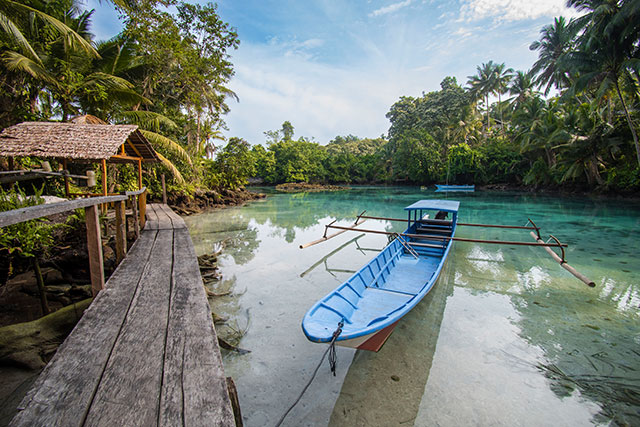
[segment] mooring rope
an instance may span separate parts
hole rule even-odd
[[[316,367],[310,379],[305,386],[302,391],[294,402],[282,416],[276,424],[275,427],[279,427],[293,408],[297,405],[313,381],[319,369],[328,353],[329,353],[329,362],[331,371],[335,377],[336,373],[336,367],[337,359],[335,347],[335,342],[342,331],[342,327],[344,326],[344,322],[341,320],[338,324],[338,328],[333,333],[332,338],[328,347],[325,351],[320,361]]]

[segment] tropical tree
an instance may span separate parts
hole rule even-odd
[[[638,164],[640,165],[640,147],[636,130],[620,82],[626,82],[625,88],[635,99],[638,95],[638,75],[640,68],[639,46],[640,42],[640,7],[636,1],[592,0],[569,0],[568,5],[575,7],[586,14],[576,20],[575,27],[581,31],[576,43],[577,49],[569,54],[567,62],[580,74],[572,89],[578,92],[587,88],[595,88],[597,100],[605,99],[608,92],[614,90],[623,109],[634,142]]]

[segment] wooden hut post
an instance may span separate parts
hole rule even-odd
[[[119,201],[115,203],[116,229],[115,233],[116,241],[116,257],[117,263],[120,263],[125,256],[127,251],[127,247],[126,230],[125,225],[126,223],[125,208],[126,210],[125,201]]]
[[[142,158],[138,158],[138,182],[139,186],[138,189],[142,189]]]
[[[69,179],[67,175],[65,174],[64,178],[65,196],[67,198],[69,198],[70,194]],[[67,161],[66,157],[64,160],[63,158],[63,169],[66,171],[68,171]]]
[[[102,162],[103,175],[102,178],[103,196],[107,196],[108,193],[107,188],[107,164],[106,159],[103,159]],[[102,210],[103,214],[106,214],[107,210],[107,204],[103,204],[102,206]]]
[[[146,221],[146,205],[147,191],[143,191],[138,197],[139,207],[139,215],[140,229],[144,229]]]
[[[163,204],[167,205],[167,196],[165,180],[165,173],[161,174],[162,193],[162,196]]]
[[[102,246],[99,219],[97,206],[93,205],[85,208],[85,212],[87,233],[87,247],[89,258],[92,291],[94,298],[104,287],[104,272]]]
[[[103,159],[102,162],[103,175],[102,177],[103,195],[106,196],[108,195],[107,186],[107,166],[106,159]]]

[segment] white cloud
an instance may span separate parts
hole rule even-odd
[[[265,143],[264,131],[278,129],[286,119],[294,125],[296,137],[304,136],[325,144],[338,135],[353,134],[362,137],[377,137],[387,132],[389,124],[385,116],[391,106],[402,95],[419,95],[420,89],[424,88],[431,66],[415,70],[409,69],[399,72],[383,66],[372,66],[366,63],[361,67],[345,69],[334,65],[321,64],[301,55],[285,55],[274,46],[243,44],[233,59],[236,73],[229,86],[240,98],[239,104],[229,100],[231,111],[225,119],[229,128],[225,135],[242,137],[253,144]],[[439,75],[432,80],[438,81]]]
[[[538,0],[534,1],[528,0],[464,0],[460,9],[462,20],[469,22],[489,18],[498,21],[514,21],[529,20],[544,17],[553,17],[562,15],[567,17],[576,16],[575,10],[565,7],[565,0]]]
[[[413,0],[407,0],[399,2],[390,4],[390,5],[374,10],[369,16],[379,16],[395,12],[411,4]]]

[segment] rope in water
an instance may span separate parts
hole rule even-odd
[[[294,402],[282,416],[276,424],[275,427],[279,427],[293,408],[297,405],[313,381],[319,369],[328,353],[329,353],[329,357],[330,369],[334,376],[336,375],[336,366],[337,360],[335,350],[335,342],[342,331],[342,328],[345,322],[341,321],[338,324],[338,328],[334,332],[331,341],[328,347],[325,351],[320,361],[316,367],[310,379],[305,386],[302,391]]]

